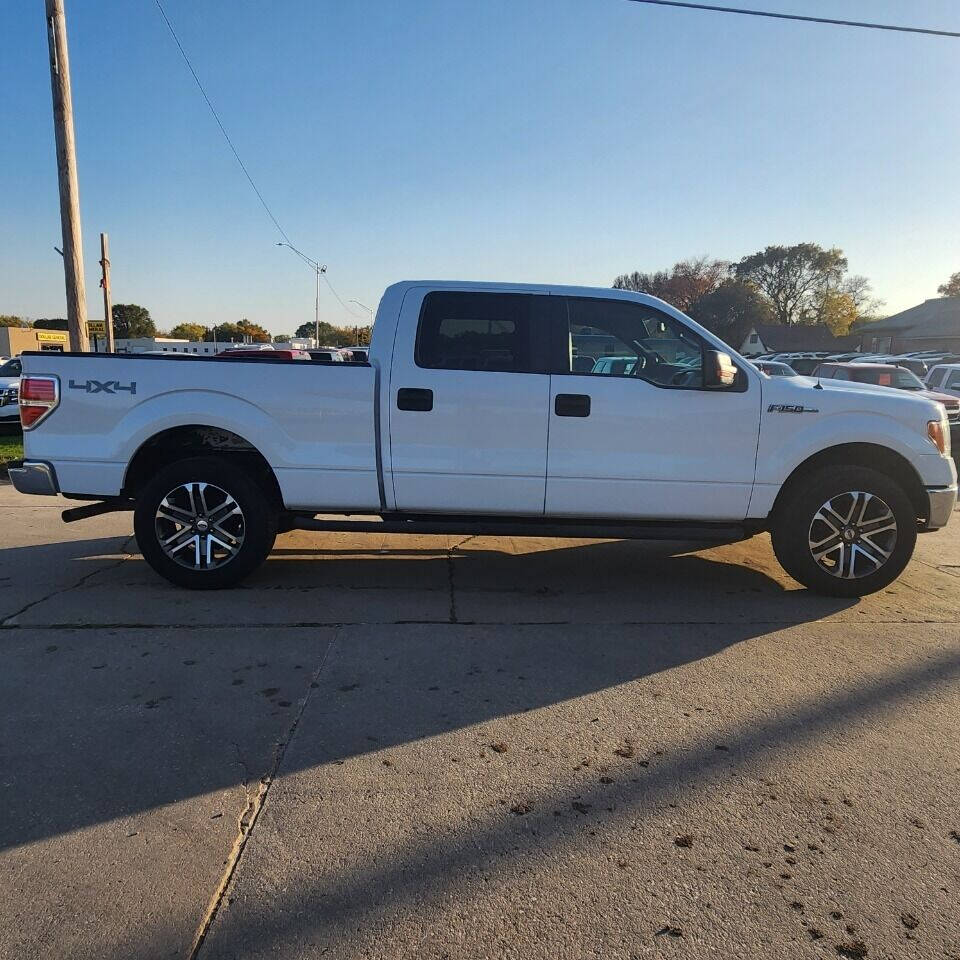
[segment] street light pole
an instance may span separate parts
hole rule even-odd
[[[275,244],[280,247],[286,247],[290,249],[302,260],[315,271],[316,279],[315,320],[315,334],[316,346],[320,347],[319,338],[319,311],[320,283],[321,275],[326,273],[327,268],[325,264],[322,264],[304,254],[290,243],[281,241]]]

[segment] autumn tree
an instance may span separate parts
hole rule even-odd
[[[22,327],[26,325],[22,317],[12,315],[0,315],[0,327]]]
[[[112,310],[114,336],[118,339],[155,337],[157,333],[156,327],[147,309],[135,304],[114,304]]]
[[[947,282],[939,286],[937,292],[943,297],[960,297],[960,271],[953,273]]]
[[[728,274],[728,264],[722,261],[701,257],[677,262],[670,270],[663,270],[652,273],[635,272],[618,276],[613,283],[613,288],[645,293],[659,298],[687,314],[699,300],[716,290]]]
[[[201,324],[188,322],[179,324],[173,327],[169,333],[170,337],[176,339],[185,339],[189,341],[203,341],[207,338],[208,328]]]
[[[774,310],[768,299],[750,284],[731,277],[695,303],[690,311],[690,317],[735,347],[739,345],[755,325],[775,322]]]

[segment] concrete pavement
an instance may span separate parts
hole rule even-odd
[[[268,565],[240,589],[214,594],[181,592],[157,579],[134,551],[127,514],[62,526],[57,503],[25,498],[0,485],[0,803],[0,956],[139,957],[660,957],[960,957],[960,627],[960,523],[920,541],[916,561],[890,590],[856,603],[812,597],[779,572],[766,539],[702,550],[695,545],[293,534],[282,536]]]

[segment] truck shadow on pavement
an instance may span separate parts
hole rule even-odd
[[[337,734],[336,749],[298,755],[300,767],[310,767],[577,698],[688,664],[770,631],[830,616],[853,604],[785,590],[760,570],[688,553],[692,545],[601,542],[511,555],[479,549],[451,560],[447,553],[407,562],[400,553],[359,557],[351,544],[342,558],[333,544],[306,560],[272,560],[245,589],[211,594],[176,590],[154,577],[141,560],[118,560],[126,540],[106,537],[58,545],[0,549],[0,579],[42,569],[44,562],[100,558],[79,584],[65,584],[44,601],[55,611],[63,596],[88,594],[84,627],[9,624],[0,634],[5,660],[0,676],[0,765],[7,772],[5,813],[0,819],[0,850],[105,822],[254,780],[269,771],[276,743],[285,741],[299,705],[320,684],[334,683],[334,700],[358,689],[380,692]],[[412,590],[432,581],[442,615],[385,622],[383,590]],[[350,615],[341,626],[319,624],[310,615],[311,585],[351,584]],[[140,612],[135,628],[116,621],[110,605],[121,590]],[[301,583],[307,597],[294,610],[284,589]],[[272,607],[284,613],[279,622],[263,624],[264,611]],[[358,659],[339,680],[345,650]],[[436,693],[448,688],[455,690],[438,710]],[[466,622],[447,615],[448,597]]]

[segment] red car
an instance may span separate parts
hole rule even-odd
[[[887,364],[853,363],[828,363],[820,363],[811,376],[822,378],[871,384],[912,391],[926,398],[939,402],[946,408],[952,434],[956,436],[960,428],[960,399],[951,395],[928,390],[924,384],[914,373],[903,367]]]
[[[303,350],[283,349],[264,350],[250,349],[228,349],[215,355],[219,357],[242,358],[252,358],[274,360],[278,359],[291,360],[311,360],[310,354]]]

